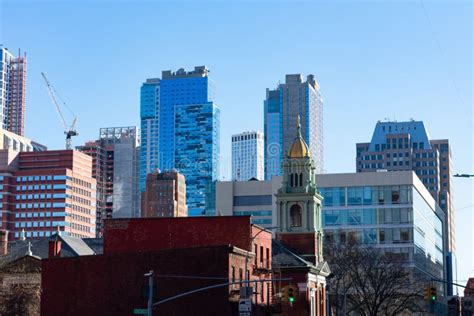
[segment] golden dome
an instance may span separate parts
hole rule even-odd
[[[297,136],[292,144],[288,153],[288,157],[291,158],[299,158],[310,157],[310,153],[309,148],[306,143],[303,139],[301,135],[300,117],[298,115],[297,128]]]

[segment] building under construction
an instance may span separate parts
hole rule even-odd
[[[99,237],[101,236],[103,220],[107,218],[127,218],[140,217],[139,173],[139,130],[135,127],[113,127],[109,128],[101,128],[99,140],[88,142],[83,146],[76,147],[76,149],[89,155],[93,158],[93,176],[97,181],[97,208],[96,231]]]
[[[16,58],[8,49],[0,46],[0,117],[1,127],[16,134],[23,136],[25,132],[25,126],[26,90],[27,60],[26,53],[24,53],[22,57],[20,49]]]

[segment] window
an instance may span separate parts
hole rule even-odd
[[[256,245],[254,245],[255,258],[254,261],[255,266],[257,266],[257,263],[258,259],[257,261],[258,255],[258,246]]]
[[[290,227],[301,227],[302,225],[302,215],[301,206],[298,204],[293,204],[290,209]]]
[[[232,266],[232,282],[235,282],[235,268],[236,267]]]

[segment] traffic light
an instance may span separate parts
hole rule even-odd
[[[290,287],[288,289],[288,300],[291,304],[292,303],[295,301],[295,296],[294,289]]]
[[[287,302],[291,305],[296,301],[298,294],[298,288],[294,285],[288,284],[290,285],[284,286],[281,290],[281,295],[282,301],[286,301]]]
[[[437,300],[437,290],[435,286],[431,286],[430,289],[430,300],[433,302]]]

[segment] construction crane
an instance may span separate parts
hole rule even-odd
[[[55,92],[55,90],[48,80],[44,73],[41,73],[48,91],[55,106],[58,114],[59,115],[64,127],[64,133],[66,136],[66,149],[68,150],[72,149],[71,142],[71,140],[72,136],[76,136],[79,135],[76,129],[77,118],[74,116],[73,120],[70,126],[69,127],[67,123],[62,112],[56,96],[57,92]],[[64,106],[68,107],[67,106],[67,105],[63,102]]]

